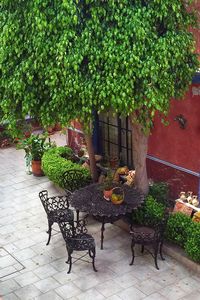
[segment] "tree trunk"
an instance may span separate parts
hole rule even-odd
[[[98,176],[96,164],[94,149],[92,141],[92,137],[91,134],[87,133],[84,133],[86,144],[88,152],[90,164],[90,169],[93,182],[97,182],[98,178]]]
[[[149,186],[148,182],[146,166],[146,160],[148,145],[148,140],[149,134],[145,134],[142,129],[142,127],[140,124],[136,123],[132,119],[132,139],[133,159],[136,173],[135,178],[135,184],[138,189],[144,194],[147,195],[149,190]]]

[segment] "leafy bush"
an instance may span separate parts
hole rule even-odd
[[[153,197],[149,195],[146,199],[142,207],[133,212],[132,217],[134,223],[149,225],[151,225],[155,224],[160,221],[163,217],[166,206],[161,203],[158,203]]]
[[[163,182],[158,182],[156,183],[152,183],[154,184],[149,187],[149,195],[153,197],[156,201],[165,205],[168,205],[169,203],[169,187],[167,183]]]
[[[71,160],[73,156],[73,152],[71,148],[67,147],[57,147],[49,150],[43,155],[42,160],[42,168],[45,175],[52,181],[59,186],[63,188],[64,188],[63,182],[63,178],[62,177],[65,171],[70,170],[81,170],[84,176],[85,180],[86,181],[79,184],[82,185],[82,186],[88,182],[90,178],[90,175],[88,170],[84,168],[80,165],[71,161]]]
[[[186,252],[194,261],[199,262],[200,262],[200,223],[191,222],[191,224],[188,230],[187,240],[186,240],[184,249],[185,249]]]
[[[188,237],[188,233],[191,227],[192,223],[192,221],[190,217],[180,212],[178,212],[174,214],[171,214],[168,220],[166,234],[167,239],[168,239],[183,247],[184,247]]]

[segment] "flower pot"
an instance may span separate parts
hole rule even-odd
[[[55,131],[54,132],[54,127],[48,127],[47,130],[49,135],[53,134]]]
[[[103,191],[104,197],[105,200],[109,201],[112,195],[112,189],[108,190],[105,190]]]
[[[62,128],[61,124],[57,123],[56,123],[54,127],[55,132],[56,131],[60,131]]]
[[[32,172],[34,176],[44,176],[44,174],[41,168],[41,161],[32,160]]]

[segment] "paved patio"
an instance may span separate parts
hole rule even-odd
[[[103,299],[112,300],[139,300],[190,299],[195,300],[200,299],[200,279],[173,259],[167,256],[165,262],[159,261],[160,271],[156,270],[151,256],[147,252],[142,256],[139,250],[133,266],[129,266],[131,256],[129,235],[116,226],[107,224],[105,234],[104,250],[100,250],[100,224],[91,219],[88,228],[95,238],[97,246],[96,266],[99,272],[93,272],[91,265],[83,262],[78,262],[73,265],[71,274],[67,274],[66,255],[65,245],[57,227],[54,225],[53,235],[50,244],[46,247],[47,236],[46,232],[47,226],[47,219],[43,208],[38,197],[38,192],[44,189],[48,189],[50,195],[59,194],[52,183],[45,177],[38,178],[25,173],[24,151],[13,148],[0,149],[0,294],[3,300],[18,300],[38,299],[59,300],[63,299],[78,300],[99,300]],[[58,133],[53,137],[61,144],[65,144],[64,139]]]

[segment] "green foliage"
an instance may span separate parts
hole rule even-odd
[[[24,149],[26,156],[32,155],[31,156],[32,160],[41,160],[42,157],[45,152],[46,151],[54,146],[54,144],[49,142],[46,142],[47,135],[39,135],[30,134],[32,135],[28,138],[20,140],[17,145],[17,149]]]
[[[107,175],[103,183],[103,189],[106,190],[111,190],[113,187],[113,183],[114,185],[113,180],[113,173],[110,169],[107,173]]]
[[[113,111],[128,115],[133,111],[137,111],[137,120],[145,127],[151,127],[156,110],[167,116],[171,97],[182,97],[198,66],[193,37],[187,30],[195,24],[194,14],[187,9],[185,1],[175,0],[154,0],[150,1],[138,0],[134,1],[120,0],[113,1],[91,0],[78,1],[68,0],[59,1],[41,0],[18,1],[8,0],[1,0],[0,29],[0,106],[3,111],[4,119],[9,121],[9,127],[15,128],[17,119],[22,118],[27,114],[38,116],[44,125],[51,125],[58,121],[65,126],[71,119],[80,118],[86,125],[91,117],[92,110],[105,111],[112,107]]]
[[[187,254],[195,261],[200,263],[200,223],[198,223],[192,222],[192,223],[189,229],[189,233],[187,239],[187,240],[185,243],[185,247],[184,247]]]
[[[52,181],[59,186],[63,188],[64,188],[63,182],[63,178],[62,177],[65,171],[70,170],[81,170],[84,175],[85,182],[81,182],[80,185],[83,185],[84,183],[88,183],[90,179],[90,175],[88,170],[84,168],[80,165],[71,161],[72,155],[73,157],[73,152],[71,148],[65,147],[57,147],[51,149],[44,154],[42,158],[42,168],[45,175]]]
[[[149,195],[151,195],[156,201],[165,205],[168,205],[169,203],[169,187],[167,183],[163,182],[156,182],[151,185],[150,184],[149,191]]]
[[[149,225],[153,225],[157,223],[163,219],[164,213],[166,207],[161,203],[158,203],[153,197],[149,195],[145,200],[145,201],[141,208],[138,209],[134,211],[133,210],[132,219],[134,223]]]
[[[180,212],[173,214],[171,214],[168,220],[167,228],[166,233],[166,237],[171,241],[172,241],[181,246],[184,247],[185,244],[188,238],[188,233],[191,227],[192,223],[192,221],[190,217]]]

